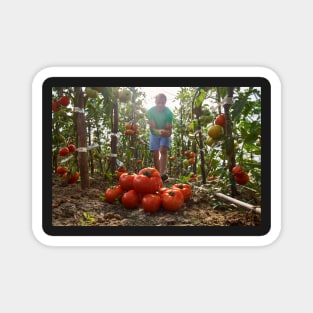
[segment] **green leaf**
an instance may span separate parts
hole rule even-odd
[[[76,171],[77,171],[77,167],[75,166],[74,165],[71,169],[71,174],[74,175],[75,175]]]
[[[232,119],[233,121],[237,119],[241,114],[241,113],[244,108],[246,104],[246,100],[244,99],[238,99],[232,106]]]
[[[256,141],[258,137],[258,133],[249,133],[245,138],[245,140],[244,138],[245,143],[252,144],[254,144]]]

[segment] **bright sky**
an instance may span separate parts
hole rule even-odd
[[[146,93],[146,97],[143,103],[144,106],[148,109],[155,105],[155,96],[159,93],[163,93],[167,96],[167,100],[166,107],[167,105],[170,109],[174,109],[175,104],[179,106],[179,101],[173,102],[177,94],[180,89],[180,87],[141,87],[141,91],[145,92]]]

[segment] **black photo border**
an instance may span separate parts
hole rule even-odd
[[[44,233],[50,236],[264,236],[270,231],[271,227],[271,110],[271,84],[265,77],[177,77],[171,77],[51,77],[46,79],[42,85],[42,206],[42,226]],[[52,226],[52,175],[51,171],[52,165],[51,156],[52,138],[51,134],[52,118],[50,105],[52,98],[52,87],[66,87],[64,86],[79,87],[83,86],[132,87],[196,87],[203,86],[226,87],[261,87],[261,135],[262,139],[261,146],[261,224],[257,226],[146,226]]]

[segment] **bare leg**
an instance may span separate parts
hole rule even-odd
[[[153,153],[153,159],[155,168],[159,171],[160,171],[160,161],[159,150],[154,150]]]
[[[161,146],[160,149],[160,154],[161,154],[159,162],[160,165],[160,169],[159,170],[161,175],[165,174],[167,170],[168,151],[168,148],[165,146]]]

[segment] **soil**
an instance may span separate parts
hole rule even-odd
[[[103,177],[94,178],[90,180],[90,188],[85,190],[81,190],[79,182],[65,186],[61,184],[60,177],[53,177],[52,196],[52,222],[53,226],[254,226],[259,225],[261,221],[260,214],[251,211],[230,203],[224,203],[214,197],[214,193],[217,189],[218,182],[211,182],[204,186],[193,184],[193,195],[191,199],[184,203],[183,207],[177,212],[168,212],[161,208],[157,213],[147,213],[140,207],[132,210],[124,208],[122,204],[110,204],[105,201],[104,196],[104,192],[108,186],[108,182],[104,181]],[[260,201],[255,194],[247,189],[242,189],[238,199],[257,206]],[[177,181],[170,179],[164,186],[170,186]]]

